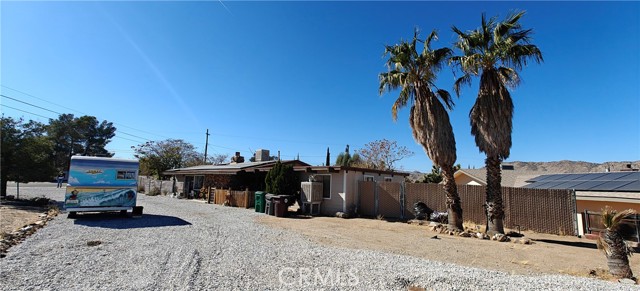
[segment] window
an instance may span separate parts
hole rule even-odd
[[[374,177],[370,175],[365,175],[364,177],[364,181],[374,181]]]
[[[331,175],[316,175],[315,178],[316,182],[322,182],[323,186],[323,198],[326,199],[330,199],[331,197],[331,191],[330,193],[331,187]]]
[[[136,175],[136,172],[134,171],[128,171],[121,170],[117,171],[117,177],[115,177],[119,180],[134,180]]]
[[[392,182],[393,181],[392,177],[385,177],[384,180],[386,182]]]

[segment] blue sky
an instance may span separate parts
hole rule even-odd
[[[313,165],[323,164],[328,146],[333,158],[349,144],[352,150],[377,139],[388,138],[415,151],[415,155],[398,163],[405,170],[429,171],[432,163],[411,136],[407,107],[394,123],[390,112],[397,93],[378,94],[378,74],[386,70],[382,55],[385,45],[411,38],[414,27],[420,27],[423,37],[435,28],[441,37],[433,47],[450,46],[456,40],[451,25],[467,31],[479,27],[481,13],[502,18],[514,10],[527,10],[522,26],[534,29],[533,41],[543,52],[545,63],[531,64],[521,72],[522,84],[511,93],[515,104],[513,146],[508,161],[542,161],[575,160],[595,162],[640,160],[640,2],[235,2],[229,1],[171,2],[1,2],[1,7],[1,94],[48,109],[48,111],[1,97],[3,115],[43,121],[58,117],[54,112],[92,115],[115,123],[117,134],[108,147],[118,158],[132,158],[131,147],[147,140],[184,139],[204,151],[206,129],[210,129],[209,153],[232,154],[238,150],[246,157],[259,148],[280,151],[283,160],[296,157]],[[470,133],[468,114],[479,88],[476,80],[462,93],[450,115],[456,137],[458,161],[463,167],[483,167],[484,156],[479,152]],[[437,85],[453,93],[454,73],[449,69],[442,70]]]

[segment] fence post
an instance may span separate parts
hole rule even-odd
[[[379,213],[379,198],[378,183],[377,181],[373,181],[374,185],[374,216],[377,216]]]
[[[400,185],[400,195],[399,199],[400,201],[401,215],[401,219],[405,220],[405,199],[406,201],[405,192],[405,182],[401,182]]]
[[[246,201],[245,208],[247,209],[251,207],[251,198],[249,193],[249,189],[247,188],[245,189]]]

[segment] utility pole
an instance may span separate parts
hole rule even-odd
[[[209,133],[207,128],[206,135],[206,139],[204,155],[204,162],[206,165],[207,161],[207,157],[208,143],[208,138],[210,134]]]

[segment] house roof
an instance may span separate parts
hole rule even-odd
[[[353,171],[366,173],[385,174],[403,176],[408,176],[411,174],[406,172],[391,170],[381,170],[365,168],[344,166],[310,166],[298,166],[294,167],[294,171],[304,171],[312,173],[321,172],[339,172],[342,170],[349,171]]]
[[[212,174],[235,174],[242,171],[248,172],[251,171],[268,171],[275,165],[277,161],[274,160],[270,161],[252,162],[238,163],[234,163],[219,165],[204,165],[168,170],[163,172],[164,175],[190,175],[197,174],[195,175]],[[289,160],[287,161],[281,161],[282,164],[292,164],[294,167],[299,166],[310,166],[308,164],[298,160]]]
[[[527,180],[531,179],[544,174],[548,174],[550,172],[542,171],[536,171],[512,170],[504,170],[504,168],[501,172],[501,185],[505,187],[521,187],[527,184]],[[462,175],[466,175],[470,177],[477,182],[482,185],[486,185],[486,171],[485,167],[480,169],[463,169],[459,170],[454,174],[454,178],[457,178]]]
[[[585,173],[567,174],[561,174],[543,175],[527,180],[530,184],[524,186],[525,188],[544,189],[573,189],[579,191],[593,191],[616,192],[640,192],[640,172],[628,172]]]

